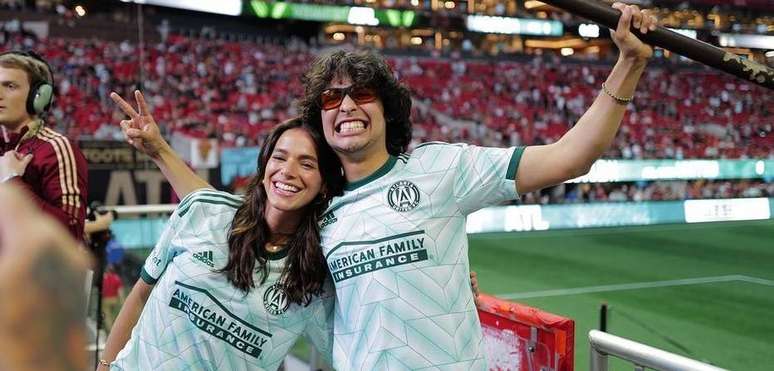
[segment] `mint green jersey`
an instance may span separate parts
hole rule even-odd
[[[307,336],[325,358],[330,359],[332,339],[333,288],[326,283],[326,291],[307,306],[290,303],[278,279],[287,259],[281,255],[270,256],[268,263],[269,276],[265,282],[245,293],[228,282],[226,275],[214,271],[224,267],[228,260],[228,247],[227,236],[234,214],[242,202],[241,198],[223,192],[203,190],[192,193],[182,201],[170,219],[158,243],[145,262],[141,275],[145,282],[155,285],[128,342],[111,366],[112,370],[150,370],[154,371],[213,370],[276,370],[298,338],[303,335]],[[257,271],[253,282],[261,283]]]
[[[406,370],[429,369],[454,370],[485,370],[486,366],[481,329],[469,281],[468,245],[465,230],[466,216],[481,208],[516,199],[515,176],[523,148],[487,148],[460,144],[428,143],[420,146],[410,154],[393,157],[375,173],[362,180],[348,185],[344,195],[335,199],[321,220],[324,254],[336,288],[333,364],[339,370]]]

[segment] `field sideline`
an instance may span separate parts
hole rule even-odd
[[[498,233],[469,235],[471,269],[478,272],[480,285],[483,292],[523,303],[576,320],[576,370],[586,370],[588,366],[588,330],[598,327],[598,310],[600,303],[607,302],[612,310],[608,329],[611,333],[733,370],[769,370],[774,362],[774,323],[770,320],[774,314],[774,220],[749,222],[715,223],[517,233]],[[613,361],[610,370],[632,370],[631,364]]]

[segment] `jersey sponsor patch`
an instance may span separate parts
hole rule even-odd
[[[242,352],[256,358],[260,357],[264,346],[272,336],[272,334],[254,326],[233,314],[211,294],[207,290],[175,281],[176,288],[170,300],[169,306],[184,313],[190,322],[199,329],[227,343]]]
[[[418,187],[413,182],[402,180],[393,184],[388,190],[387,199],[390,206],[393,210],[400,212],[405,212],[413,209],[420,203],[420,195]]]
[[[357,245],[362,246],[343,254],[337,254],[335,258],[328,258],[328,266],[335,282],[339,282],[371,272],[387,268],[428,260],[427,240],[424,230],[391,236],[372,241],[344,242],[337,247]]]
[[[276,282],[267,289],[264,294],[263,299],[264,306],[267,311],[273,315],[281,315],[288,309],[289,303],[286,292],[282,284],[278,282]]]

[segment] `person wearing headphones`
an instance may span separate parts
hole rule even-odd
[[[7,51],[0,54],[0,183],[16,183],[27,189],[38,206],[63,224],[73,237],[79,242],[83,240],[86,211],[87,167],[85,158],[77,145],[61,134],[44,125],[44,118],[53,101],[54,95],[53,71],[45,60],[33,52]]]

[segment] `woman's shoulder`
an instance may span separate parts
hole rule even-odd
[[[243,201],[242,196],[234,195],[227,192],[220,191],[213,189],[201,189],[190,193],[180,201],[176,211],[179,217],[183,217],[193,209],[202,208],[211,209],[207,211],[217,212],[217,210],[230,211],[236,211],[241,205]]]

